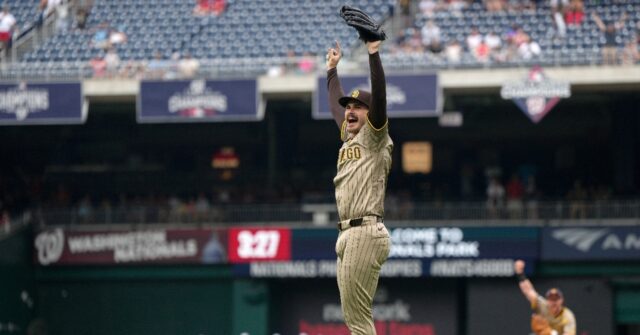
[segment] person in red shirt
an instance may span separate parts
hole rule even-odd
[[[524,186],[520,180],[517,174],[513,174],[506,188],[507,202],[507,209],[511,219],[522,217],[523,208],[523,204]]]

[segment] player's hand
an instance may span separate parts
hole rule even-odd
[[[366,44],[368,51],[369,54],[374,54],[379,51],[380,46],[382,42],[381,40],[377,41],[367,42]]]
[[[342,57],[342,53],[340,45],[338,41],[336,41],[336,44],[334,48],[329,48],[326,57],[327,70],[337,67],[337,66],[339,62]]]
[[[520,274],[524,272],[525,264],[525,262],[521,260],[516,260],[514,263],[514,270],[516,274]]]

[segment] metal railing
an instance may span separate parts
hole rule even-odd
[[[167,206],[143,205],[109,208],[43,208],[33,211],[34,222],[41,225],[128,224],[219,224],[223,225],[246,224],[302,224],[331,225],[339,219],[334,204],[244,204],[240,205],[214,205],[207,208],[179,207],[171,208]],[[424,224],[436,223],[441,224],[453,223],[458,224],[549,225],[560,221],[581,224],[614,222],[618,224],[640,224],[640,200],[578,201],[563,201],[511,202],[503,206],[493,207],[484,202],[458,202],[402,203],[386,207],[385,220],[392,225],[407,223]]]

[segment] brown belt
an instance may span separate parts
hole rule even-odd
[[[369,215],[371,216],[366,216],[358,218],[344,220],[337,223],[337,227],[339,231],[343,231],[352,227],[354,227],[361,226],[365,221],[365,219],[375,219],[371,222],[381,223],[383,222],[383,218],[379,216],[373,215]]]

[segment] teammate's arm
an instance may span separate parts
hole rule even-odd
[[[337,66],[342,56],[340,45],[338,41],[336,42],[335,48],[329,48],[326,58],[327,70],[327,83],[329,102],[329,106],[334,119],[341,130],[344,120],[344,109],[338,102],[340,97],[345,95],[337,74]]]
[[[514,264],[514,270],[519,280],[519,286],[524,296],[528,299],[533,307],[537,302],[538,294],[530,280],[524,275],[525,262],[521,260],[517,260]]]
[[[368,120],[375,129],[381,129],[387,124],[387,113],[386,108],[387,104],[386,97],[386,80],[379,53],[380,45],[382,41],[366,42],[369,55],[369,60],[372,89],[371,95],[372,97],[371,106],[369,106]]]

